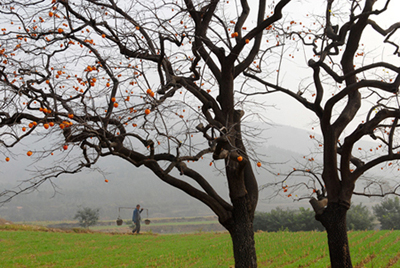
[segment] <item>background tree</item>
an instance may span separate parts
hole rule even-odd
[[[259,83],[268,93],[283,92],[316,115],[322,135],[319,145],[322,151],[323,165],[319,171],[309,168],[294,170],[291,175],[302,173],[310,181],[289,185],[282,180],[281,189],[288,197],[295,195],[291,191],[297,189],[302,185],[309,191],[309,195],[317,195],[318,200],[313,199],[312,203],[318,220],[326,227],[332,267],[352,267],[346,229],[346,216],[357,181],[362,175],[375,167],[380,168],[397,165],[400,158],[398,131],[400,114],[398,94],[400,80],[398,62],[400,53],[396,31],[400,25],[397,15],[391,12],[396,9],[395,3],[389,0],[341,1],[328,0],[323,8],[315,8],[309,13],[314,21],[310,26],[293,19],[290,25],[284,24],[279,26],[281,35],[287,37],[282,45],[288,48],[288,52],[296,52],[295,48],[304,48],[302,52],[311,72],[309,78],[302,81],[295,88],[290,84],[293,79],[277,86],[271,83],[261,74],[249,71],[246,75]],[[283,57],[279,71],[284,76],[286,66],[291,75],[306,74],[301,68],[296,71],[296,66],[287,61]],[[361,140],[369,138],[376,142],[376,146],[369,148],[360,147]],[[367,188],[358,194],[369,195],[381,194],[372,192]],[[311,156],[307,159],[312,163],[316,156]]]
[[[254,88],[243,84],[245,70],[261,71],[261,63],[268,65],[276,59],[275,54],[265,54],[280,45],[261,41],[267,36],[276,39],[273,24],[282,18],[282,10],[291,0],[274,1],[269,7],[263,0],[251,5],[246,1],[195,1],[191,0],[169,1],[60,0],[34,2],[30,1],[2,1],[1,18],[2,23],[0,81],[0,119],[2,151],[7,162],[22,158],[17,149],[24,150],[27,156],[35,159],[34,165],[38,171],[37,176],[21,184],[17,190],[4,191],[1,195],[4,203],[16,195],[34,189],[43,183],[64,174],[74,174],[85,168],[95,168],[99,157],[117,156],[137,167],[145,166],[165,182],[181,190],[205,204],[218,215],[219,221],[232,235],[236,267],[256,267],[256,259],[252,224],[258,197],[258,186],[252,167],[262,165],[253,153],[246,151],[245,133],[251,133],[248,128],[242,131],[244,116],[256,115]],[[226,177],[230,200],[224,200],[201,173],[201,166],[195,163],[208,160],[219,167]]]
[[[289,209],[285,210],[279,208],[274,209],[269,212],[256,212],[254,219],[254,230],[257,231],[259,230],[264,231],[274,232],[282,230],[286,230],[295,232],[300,231],[313,231],[315,230],[320,231],[324,230],[323,226],[315,218],[315,211],[301,207],[297,210],[293,210]],[[357,205],[352,205],[348,212],[346,221],[348,230],[371,230],[374,226],[374,217],[366,206],[363,206],[361,203]],[[383,214],[388,215],[388,212]]]
[[[350,230],[369,230],[373,229],[374,225],[374,221],[375,217],[373,216],[368,208],[361,203],[357,205],[352,205],[348,211],[346,220],[347,224],[347,229]]]
[[[400,229],[400,202],[398,197],[393,198],[395,199],[390,199],[388,198],[382,201],[380,205],[377,205],[373,207],[374,213],[379,221],[381,225],[381,229],[389,229],[389,230],[393,229],[397,230]]]
[[[271,212],[256,212],[254,219],[254,231],[259,231],[257,230],[273,232],[284,230],[291,231],[312,231],[316,230],[323,231],[323,226],[319,222],[315,220],[315,214],[312,210],[303,208],[302,207],[297,210],[285,210],[278,208],[271,210]]]
[[[78,210],[74,217],[74,219],[78,219],[79,223],[79,225],[85,228],[87,228],[91,226],[96,225],[99,219],[99,213],[100,209],[94,209],[87,207],[83,207]]]

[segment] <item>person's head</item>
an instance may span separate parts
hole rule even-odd
[[[138,203],[136,207],[138,209],[140,209],[140,205]]]

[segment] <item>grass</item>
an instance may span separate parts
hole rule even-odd
[[[5,225],[0,227],[0,262],[3,267],[229,267],[234,265],[231,240],[228,233],[209,233],[178,235],[158,235],[146,234],[138,235],[97,233],[88,231],[81,233],[61,231],[57,232],[52,229],[22,225]],[[281,232],[271,233],[257,232],[255,236],[259,267],[329,267],[329,256],[326,240],[326,232]],[[361,232],[349,232],[349,239],[354,267],[386,267],[390,264],[394,267],[400,267],[400,253],[400,231],[365,231]]]

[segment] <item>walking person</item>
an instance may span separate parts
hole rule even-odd
[[[138,204],[135,209],[134,208],[132,220],[135,225],[135,228],[131,231],[134,233],[136,232],[138,235],[140,231],[140,225],[141,215],[140,215],[144,208],[140,209],[140,205]]]

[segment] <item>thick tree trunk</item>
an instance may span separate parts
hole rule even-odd
[[[253,224],[254,215],[252,215],[248,208],[249,201],[247,196],[234,201],[234,208],[232,212],[232,218],[230,222],[223,224],[227,228],[230,233],[232,239],[235,263],[235,268],[252,268],[257,267],[257,260],[255,246]]]
[[[327,207],[321,215],[317,215],[316,219],[321,222],[326,229],[328,238],[328,242],[331,265],[332,268],[351,268],[352,266],[350,254],[347,234],[346,219],[346,215],[348,208],[338,203],[329,203]]]

